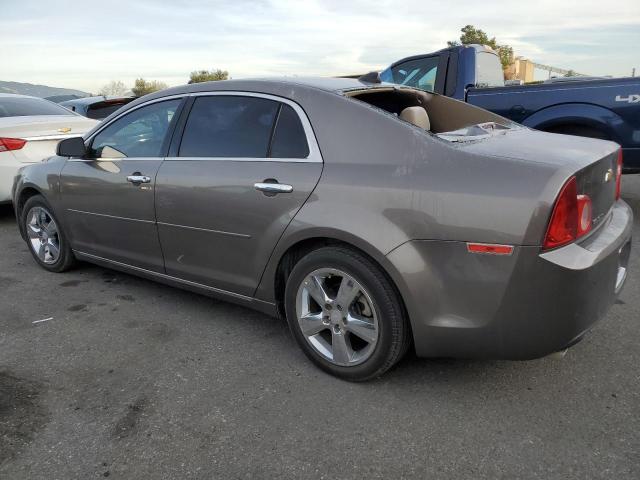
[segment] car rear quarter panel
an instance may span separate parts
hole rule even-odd
[[[550,206],[565,179],[557,165],[516,160],[484,153],[470,152],[442,141],[421,130],[358,101],[323,92],[310,92],[301,102],[310,119],[320,146],[325,164],[319,184],[286,230],[272,255],[256,293],[260,300],[275,301],[274,286],[278,262],[289,248],[302,240],[319,237],[332,238],[350,243],[366,252],[383,265],[402,291],[402,280],[385,256],[399,245],[412,240],[468,241],[522,245],[539,245],[548,219]]]

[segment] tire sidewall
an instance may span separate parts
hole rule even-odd
[[[298,262],[293,269],[287,280],[285,291],[285,309],[287,321],[294,337],[309,359],[322,369],[336,376],[351,380],[365,380],[375,376],[387,363],[392,349],[394,322],[403,322],[402,313],[397,303],[383,283],[385,279],[381,272],[373,272],[371,267],[376,268],[371,262],[364,262],[357,256],[351,256],[337,248],[325,247],[310,253]],[[308,274],[319,268],[335,268],[343,271],[354,277],[368,292],[378,317],[379,338],[373,353],[366,361],[358,365],[348,367],[335,365],[321,356],[309,343],[299,327],[296,309],[297,290]]]

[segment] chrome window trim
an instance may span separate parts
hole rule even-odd
[[[267,162],[302,163],[322,163],[323,161],[319,146],[308,117],[300,105],[293,100],[275,95],[263,93],[229,90],[227,91],[218,91],[196,92],[189,95],[193,97],[222,96],[240,96],[262,98],[282,103],[292,107],[301,121],[309,149],[309,153],[307,157],[303,158],[284,158],[262,157],[182,157],[178,156],[168,157],[164,160],[173,161],[238,161],[245,162],[250,161]]]
[[[324,163],[316,137],[308,117],[300,105],[293,100],[275,95],[262,93],[230,90],[226,91],[211,91],[179,94],[153,99],[126,110],[91,134],[85,141],[86,145],[90,144],[98,134],[114,122],[126,115],[140,108],[159,102],[190,97],[215,96],[242,96],[263,98],[287,104],[293,108],[302,124],[309,149],[309,155],[305,158],[240,157],[181,157],[177,156],[163,157],[167,161],[207,161],[272,162],[295,163]],[[134,156],[125,158],[83,159],[68,159],[68,161],[78,161],[82,162],[93,161],[112,161],[133,160]],[[160,157],[138,157],[134,160],[156,160]]]
[[[276,158],[254,157],[179,157],[173,156],[164,158],[165,161],[211,161],[242,162],[260,162],[283,163],[322,163],[322,160],[313,159],[308,157],[303,159],[295,158]]]
[[[68,158],[66,162],[86,162],[113,163],[131,161],[151,161],[162,162],[165,157],[160,157],[157,156],[153,157],[133,157],[111,158],[107,157],[101,158]]]

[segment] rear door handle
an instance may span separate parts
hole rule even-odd
[[[152,182],[150,177],[138,174],[134,174],[134,175],[127,176],[127,181],[135,185],[143,183],[148,183]]]
[[[293,190],[293,186],[291,185],[275,183],[255,183],[254,186],[255,189],[262,192],[274,194],[281,193],[291,193]]]

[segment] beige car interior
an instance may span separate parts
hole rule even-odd
[[[381,87],[373,89],[348,91],[344,94],[395,115],[400,119],[432,133],[444,133],[483,123],[494,122],[510,127],[514,125],[511,121],[493,113],[454,99],[414,89],[393,87]]]
[[[407,107],[402,110],[399,116],[399,118],[425,130],[429,131],[431,127],[429,117],[426,111],[423,107],[419,106],[410,106],[412,107]]]

